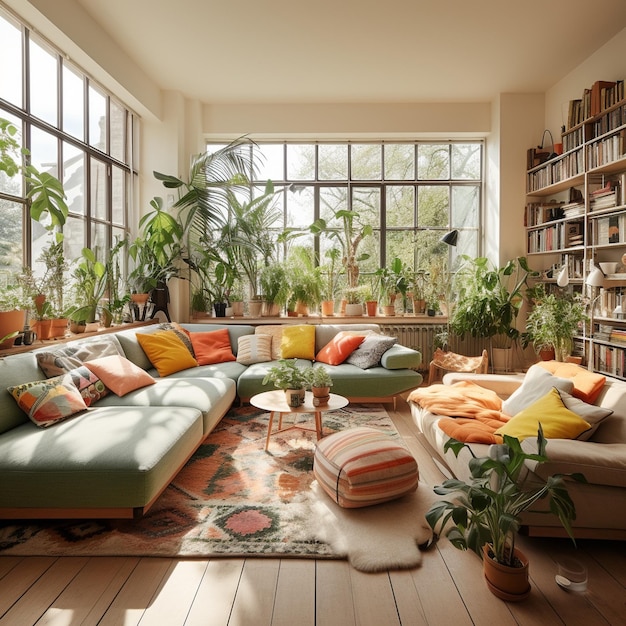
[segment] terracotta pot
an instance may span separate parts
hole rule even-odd
[[[553,347],[551,348],[545,348],[541,349],[538,353],[541,360],[543,361],[547,361],[554,360],[555,358],[555,351]]]
[[[426,304],[424,299],[414,299],[413,302],[413,310],[415,315],[420,315],[425,313],[426,307],[425,309],[425,304]]]
[[[81,324],[77,322],[72,321],[71,323],[70,321],[70,332],[74,333],[75,334],[80,334],[85,332],[86,328],[86,324]]]
[[[366,305],[367,315],[371,317],[375,317],[377,315],[378,311],[378,302],[375,300],[369,300],[371,301],[366,301]]]
[[[43,313],[43,311],[45,303],[47,298],[45,294],[39,294],[35,296],[34,295],[33,299],[37,313],[40,317]]]
[[[298,316],[305,316],[305,317],[309,315],[309,306],[304,303],[300,301],[297,301],[295,307],[295,311]]]
[[[68,328],[68,318],[57,318],[51,320],[50,338],[57,338],[64,337],[66,332]]]
[[[36,325],[36,331],[37,335],[40,340],[45,340],[50,339],[51,335],[52,320],[47,319],[45,320],[39,320],[35,323]]]
[[[326,300],[321,302],[321,310],[322,316],[334,316],[334,300]]]
[[[305,397],[305,393],[304,389],[285,389],[286,402],[289,407],[296,408],[304,404]]]
[[[0,312],[0,339],[6,336],[20,331],[24,328],[25,318],[25,312],[21,310],[15,310]],[[0,343],[0,349],[4,349],[12,347],[14,344],[15,336]]]
[[[233,303],[232,301],[233,316],[238,317],[242,317],[244,313],[244,305],[243,301],[234,301]]]
[[[263,304],[262,300],[250,300],[248,303],[248,313],[250,317],[260,317]]]
[[[529,566],[528,559],[521,551],[516,548],[514,553],[521,565],[520,567],[512,567],[500,564],[493,559],[490,555],[490,547],[486,544],[483,548],[483,571],[487,585],[491,592],[499,598],[508,601],[519,601],[527,598],[530,592],[531,588],[529,581]]]
[[[382,307],[383,315],[388,316],[395,316],[395,305],[383,305]]]
[[[325,397],[329,395],[330,391],[330,387],[311,387],[311,390],[314,397]]]
[[[263,302],[261,314],[264,317],[280,317],[280,305],[273,303],[267,302]]]

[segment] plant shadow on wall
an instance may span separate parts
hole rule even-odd
[[[453,291],[455,295],[450,323],[450,332],[463,338],[468,335],[474,338],[489,340],[490,362],[494,364],[494,349],[509,349],[519,340],[520,332],[516,327],[517,317],[522,307],[529,278],[540,275],[530,268],[525,257],[520,257],[510,260],[502,267],[497,267],[485,257],[474,258],[465,255],[461,257],[462,263],[454,279]]]
[[[468,445],[452,439],[445,442],[444,451],[452,450],[456,457],[466,447],[471,453],[469,464],[471,479],[467,482],[455,478],[447,480],[433,489],[438,495],[455,497],[434,504],[425,517],[433,531],[444,532],[454,547],[463,550],[471,549],[482,559],[488,586],[495,595],[508,601],[526,598],[530,589],[528,580],[528,560],[515,546],[515,539],[521,525],[521,513],[530,510],[540,500],[547,498],[549,506],[548,512],[557,516],[573,542],[571,523],[576,517],[575,507],[567,490],[565,478],[582,482],[587,482],[581,473],[557,474],[547,477],[543,484],[526,484],[522,474],[526,462],[542,463],[547,461],[546,441],[540,424],[537,439],[537,453],[525,453],[518,439],[505,435],[503,444],[489,446],[489,456],[476,457]],[[490,567],[494,561],[508,570],[510,577],[515,578],[517,573],[521,579],[513,588],[505,588],[493,577]]]

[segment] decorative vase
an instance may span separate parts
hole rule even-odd
[[[321,310],[322,316],[334,316],[334,300],[326,300],[321,302]]]
[[[356,304],[346,303],[345,312],[345,316],[350,317],[357,317],[363,315],[363,308],[362,304]]]
[[[297,408],[304,404],[305,396],[305,389],[286,389],[285,393],[287,405],[292,408]]]
[[[375,300],[369,300],[365,303],[366,305],[367,315],[371,317],[375,317],[377,315],[378,309],[378,302]]]
[[[528,597],[531,589],[529,581],[529,566],[528,559],[517,547],[514,551],[514,556],[519,563],[519,567],[515,567],[507,566],[497,562],[490,556],[491,552],[489,544],[483,545],[483,569],[484,575],[487,585],[491,592],[499,598],[506,601],[518,601],[523,600]]]

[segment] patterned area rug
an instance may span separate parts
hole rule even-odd
[[[369,570],[392,566],[409,567],[418,563],[420,558],[416,546],[430,537],[424,523],[420,522],[431,501],[424,486],[415,494],[385,505],[352,511],[342,510],[318,488],[312,473],[315,433],[295,428],[272,436],[268,452],[264,448],[269,415],[248,406],[231,410],[174,480],[144,518],[134,521],[51,521],[31,523],[0,522],[0,555],[50,555],[207,557],[212,556],[310,556],[318,558],[350,558],[352,550],[367,551],[366,533],[368,524],[374,533],[372,551],[381,550],[383,561],[362,566]],[[396,429],[381,404],[351,406],[324,415],[324,434],[358,426],[371,426],[398,437]],[[399,546],[395,561],[382,542],[391,524],[396,531],[401,515],[406,515],[408,550],[414,554],[407,562],[407,545]],[[302,415],[297,417],[303,426],[311,427],[312,416]],[[357,533],[358,540],[352,547],[349,535]]]

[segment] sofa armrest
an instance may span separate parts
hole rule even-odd
[[[543,463],[527,460],[526,465],[534,473],[544,479],[556,473],[573,473],[578,472],[583,474],[588,483],[618,487],[626,487],[626,444],[622,443],[609,444],[565,439],[548,439],[546,449],[546,455],[549,460]],[[527,453],[537,454],[537,437],[524,439],[521,443],[522,449]]]
[[[385,368],[390,370],[405,369],[417,369],[421,363],[422,359],[420,351],[397,344],[395,344],[384,353],[381,358],[381,365]]]
[[[443,377],[443,384],[448,385],[463,381],[470,381],[480,386],[493,391],[504,400],[520,387],[524,379],[524,374],[478,374],[463,372],[448,372]]]

